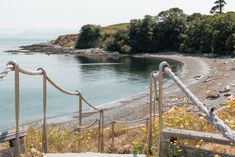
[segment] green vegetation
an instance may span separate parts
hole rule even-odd
[[[210,12],[212,14],[216,13],[221,14],[223,13],[223,9],[224,7],[227,3],[226,4],[225,0],[217,0],[214,2],[215,6],[213,6]]]
[[[102,38],[102,27],[98,25],[91,25],[87,24],[89,25],[84,25],[81,29],[80,35],[78,41],[76,42],[80,43],[76,45],[76,48],[83,49],[89,48],[96,47],[98,46]]]
[[[116,24],[103,27],[104,32],[107,33],[111,33],[109,34],[116,33],[118,30],[123,29],[127,29],[129,25],[129,23],[118,23],[120,24]]]
[[[48,144],[49,152],[61,152],[59,153],[68,152],[89,152],[87,151],[97,152],[98,136],[98,129],[94,129],[83,131],[71,131],[68,127],[59,125],[51,125],[48,129]],[[129,127],[125,125],[115,125],[115,146],[112,153],[147,153],[147,147],[146,143],[147,135],[147,129],[145,125],[141,125],[134,127]],[[192,112],[183,107],[176,107],[167,112],[163,114],[164,127],[170,127],[175,128],[202,131],[216,133],[217,129],[209,123],[204,117],[200,117]],[[25,143],[25,152],[24,156],[28,157],[32,157],[43,156],[42,149],[42,130],[39,125],[35,125],[30,127],[26,136]],[[177,145],[182,145],[182,144],[198,148],[203,148],[223,153],[235,154],[235,148],[230,146],[217,145],[203,142],[202,140],[196,141],[182,140],[172,144],[179,152],[182,149]],[[223,108],[217,112],[217,115],[228,125],[234,130],[235,128],[235,120],[234,116],[235,112],[235,101],[227,101],[228,105]],[[107,153],[111,153],[111,136],[111,128],[107,128],[104,130],[105,152]],[[153,143],[156,144],[159,136],[158,127],[158,120],[157,117],[154,124],[153,139],[154,139]],[[156,155],[157,149],[155,144],[152,148],[153,155]],[[8,147],[6,142],[0,145],[1,149],[2,148]]]
[[[186,15],[180,8],[173,8],[161,12],[156,16],[147,15],[142,19],[135,19],[130,21],[130,24],[124,24],[108,26],[103,28],[99,27],[98,30],[93,29],[94,37],[91,32],[88,33],[86,29],[82,28],[79,40],[78,40],[76,48],[90,48],[99,47],[111,51],[117,51],[124,54],[131,53],[140,53],[147,52],[147,53],[163,51],[167,50],[185,53],[204,53],[222,56],[226,55],[235,56],[235,33],[235,12],[230,12],[221,14],[209,15],[203,15],[199,13],[195,13],[191,15]],[[89,27],[98,27],[95,25],[89,25]],[[224,6],[222,2],[221,6]]]

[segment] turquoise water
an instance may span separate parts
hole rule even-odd
[[[64,88],[71,91],[79,90],[84,96],[86,98],[95,105],[99,105],[133,95],[148,91],[148,81],[150,72],[157,69],[161,60],[145,58],[143,59],[131,57],[124,57],[116,59],[107,59],[101,58],[89,59],[82,57],[78,58],[74,56],[58,55],[32,54],[34,55],[4,53],[3,51],[7,49],[16,48],[17,46],[30,44],[44,41],[42,40],[38,40],[0,39],[0,68],[2,69],[7,62],[11,60],[16,60],[21,67],[28,69],[35,70],[39,67],[46,69],[48,75],[58,84]],[[39,76],[26,76],[22,74],[20,76],[20,104],[20,124],[37,120],[42,118],[42,78]],[[13,73],[11,73],[0,82],[0,130],[6,129],[14,126],[15,121],[14,108],[14,86]],[[73,96],[68,96],[61,93],[48,84],[48,106],[47,111],[48,117],[52,117],[64,115],[69,115],[75,113],[78,109],[78,98]],[[173,70],[177,71],[179,63],[169,61],[170,63],[176,65]]]

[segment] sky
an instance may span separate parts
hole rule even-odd
[[[204,14],[208,14],[215,0],[0,0],[0,37],[14,37],[22,35],[27,36],[44,36],[53,37],[56,35],[70,33],[78,33],[82,25],[87,24],[99,24],[104,26],[117,23],[128,22],[132,19],[143,18],[144,15],[156,15],[161,11],[174,7],[178,7],[184,10],[185,13],[190,14],[195,12],[199,12]],[[227,4],[224,11],[235,11],[235,0],[226,0]]]

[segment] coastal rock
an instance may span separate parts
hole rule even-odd
[[[208,91],[207,94],[206,99],[215,99],[220,97],[219,93],[215,91]]]
[[[72,48],[67,48],[59,46],[53,45],[51,45],[47,43],[43,43],[39,44],[36,44],[24,46],[19,47],[22,48],[20,49],[28,52],[38,52],[48,54],[65,54],[74,53],[74,49]]]
[[[224,89],[219,90],[220,93],[225,93],[230,91],[230,86],[227,85]]]
[[[120,54],[117,52],[108,52],[102,49],[98,48],[91,48],[93,49],[88,49],[76,50],[76,54],[77,52],[79,56],[91,57],[96,56],[112,57],[119,57]]]
[[[203,77],[200,75],[196,75],[192,78],[195,78],[197,80],[201,79]]]
[[[231,100],[235,101],[235,96],[233,95],[228,96],[230,97],[226,97],[230,100]]]
[[[229,93],[224,94],[225,97],[228,97],[232,94]]]

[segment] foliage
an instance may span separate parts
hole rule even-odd
[[[129,33],[129,39],[130,47],[132,47],[132,52],[150,52],[154,50],[152,43],[153,42],[154,30],[156,22],[156,18],[149,15],[146,15],[143,20],[131,20],[130,24]]]
[[[225,2],[225,0],[217,0],[214,2],[215,6],[213,6],[210,12],[212,14],[216,14],[214,13],[218,14],[222,14],[224,6],[228,3]]]
[[[130,47],[128,47],[128,38],[129,38],[128,34],[128,30],[126,29],[121,29],[119,30],[114,34],[109,37],[108,41],[107,39],[106,49],[112,51],[117,51],[121,53],[125,53],[124,54],[129,52],[130,51]]]
[[[163,122],[164,128],[168,127],[180,129],[183,129],[199,131],[212,132],[217,132],[217,129],[208,122],[204,117],[200,117],[196,115],[192,112],[182,107],[178,107],[180,108],[175,108],[163,114]],[[232,154],[235,154],[235,149],[230,146],[217,145],[215,144],[206,143],[202,140],[197,141],[185,140],[179,140],[177,141],[172,141],[171,144],[172,144],[171,148],[177,149],[175,150],[179,152],[182,151],[179,145],[185,145],[194,147],[199,148],[208,149],[214,151]],[[235,130],[235,120],[234,116],[235,112],[235,101],[233,100],[229,100],[231,101],[227,101],[227,105],[223,108],[217,112],[217,114],[231,129]],[[141,153],[145,153],[147,152],[146,148],[147,130],[143,136],[142,134],[142,138],[137,139],[133,144],[132,151],[135,152]],[[157,118],[154,123],[153,139],[153,143],[157,143],[159,138],[158,122]],[[157,151],[157,147],[153,146],[152,148],[152,152],[154,155]],[[172,153],[170,152],[166,152],[167,154]]]
[[[177,8],[171,8],[173,9],[168,9],[170,10],[160,12],[158,16],[157,15],[158,21],[158,23],[155,30],[155,36],[158,44],[155,46],[160,50],[165,50],[163,49],[174,50],[178,50],[182,38],[185,33],[186,27],[186,16],[181,9]]]
[[[68,127],[59,125],[50,125],[48,129],[48,142],[49,152],[86,152],[88,151],[97,152],[98,129],[94,129],[85,131],[71,131]],[[140,125],[136,127],[130,127],[126,125],[121,125],[115,124],[115,147],[113,150],[114,153],[147,153],[147,129],[144,125]],[[177,107],[172,109],[168,112],[165,112],[163,116],[164,123],[164,127],[169,127],[181,129],[195,130],[200,131],[213,132],[217,132],[217,129],[208,122],[204,117],[200,117],[183,107]],[[42,129],[37,125],[30,127],[26,136],[25,143],[25,156],[36,157],[43,156],[42,149]],[[176,142],[172,142],[171,148],[173,148],[180,152],[181,148],[178,146],[183,144],[185,145],[192,146],[198,148],[202,148],[209,149],[214,151],[225,152],[235,154],[235,149],[228,146],[218,145],[206,143],[202,140],[195,141],[185,140],[179,140]],[[228,125],[235,131],[235,121],[234,117],[235,111],[235,101],[227,101],[228,105],[223,108],[217,112],[217,115]],[[111,152],[111,144],[112,138],[111,128],[107,128],[104,130],[105,152]],[[156,118],[154,124],[153,139],[153,143],[157,143],[159,137],[158,124],[158,118]],[[154,156],[157,151],[157,147],[153,145],[152,150]]]
[[[128,29],[129,25],[129,23],[118,23],[120,24],[116,24],[103,27],[103,31],[106,33],[110,33],[113,34],[120,30],[127,29]]]
[[[76,48],[80,49],[93,48],[98,47],[102,38],[102,27],[98,25],[93,25],[87,24],[89,25],[85,25],[81,28],[80,35],[77,42],[76,47]]]
[[[214,54],[220,56],[229,55],[233,56],[235,48],[234,49],[235,44],[234,43],[233,34],[235,31],[235,13],[231,12],[232,13],[220,14],[222,15],[206,16],[199,16],[199,18],[195,18],[192,22],[189,23],[187,31],[183,41],[180,46],[180,51],[182,52],[193,53],[203,53]]]
[[[212,54],[220,56],[228,55],[231,56],[235,56],[235,41],[234,37],[235,27],[235,12],[228,12],[223,14],[207,15],[203,15],[199,13],[195,13],[191,15],[186,15],[180,8],[173,8],[161,12],[156,16],[145,15],[143,19],[132,19],[129,24],[125,23],[121,24],[113,25],[101,28],[100,26],[88,25],[83,26],[81,32],[79,40],[78,38],[77,48],[101,47],[109,51],[117,51],[124,54],[133,53],[142,53],[149,52],[147,53],[162,51],[166,50],[177,51],[184,53],[203,53]],[[215,2],[219,4],[219,0]]]

